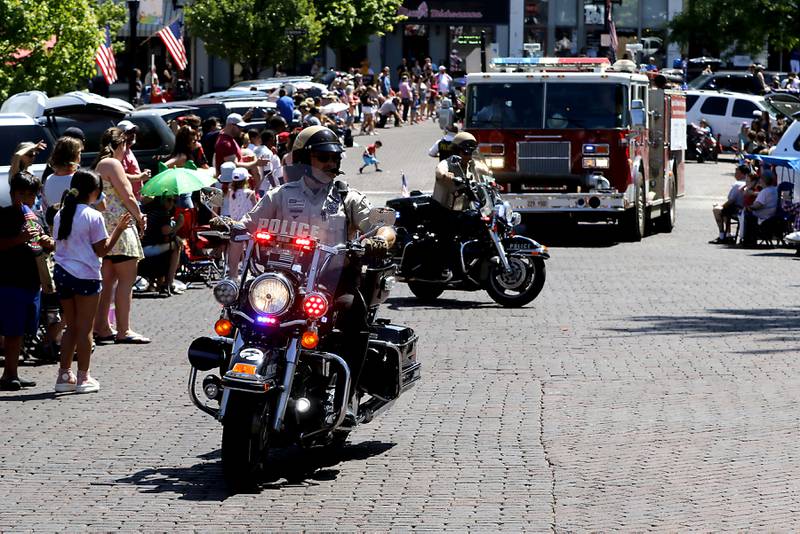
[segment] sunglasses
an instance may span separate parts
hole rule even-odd
[[[312,153],[312,157],[323,163],[334,161],[341,161],[342,157],[340,153]]]

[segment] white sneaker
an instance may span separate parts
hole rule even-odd
[[[100,388],[100,383],[91,376],[87,376],[85,380],[81,382],[78,382],[75,386],[75,393],[85,393],[98,392]]]
[[[796,231],[789,234],[784,237],[784,240],[793,243],[800,243],[800,231]]]
[[[71,392],[76,390],[76,384],[77,380],[71,370],[66,370],[68,371],[63,372],[58,376],[57,381],[54,387],[54,391],[58,393],[67,392]]]

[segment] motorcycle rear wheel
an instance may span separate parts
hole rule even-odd
[[[443,293],[444,289],[442,286],[435,284],[409,281],[408,286],[410,290],[419,301],[428,303],[433,302]]]
[[[269,419],[257,402],[246,403],[244,399],[240,399],[231,394],[226,409],[226,413],[223,423],[221,454],[223,476],[230,493],[248,493],[257,489],[261,473],[261,467],[263,459],[267,451],[266,426]]]
[[[546,279],[546,273],[544,260],[540,258],[530,258],[510,257],[509,261],[512,267],[512,275],[517,284],[509,283],[510,279],[504,280],[507,276],[499,265],[489,278],[486,290],[492,300],[505,307],[522,307],[534,300],[542,290]],[[517,269],[523,269],[524,264],[524,273]]]

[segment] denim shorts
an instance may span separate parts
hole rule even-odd
[[[56,286],[56,291],[59,298],[65,300],[73,298],[75,296],[90,296],[95,295],[101,292],[102,286],[101,280],[89,280],[76,278],[65,270],[60,265],[56,264],[54,270],[54,279]]]
[[[27,334],[34,334],[38,329],[41,299],[41,293],[39,289],[30,289],[4,286],[0,288],[0,301],[2,305],[0,309],[0,335],[10,337],[23,336]]]

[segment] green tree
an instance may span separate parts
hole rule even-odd
[[[122,24],[124,17],[124,6],[120,20],[120,9],[97,4],[94,0],[0,0],[0,61],[4,67],[0,69],[0,101],[17,92],[35,89],[44,91],[49,94],[57,94],[85,86],[86,81],[95,74],[94,56],[102,37],[98,19],[99,12],[111,26]],[[51,46],[46,45],[55,36],[55,44]]]
[[[393,30],[394,26],[405,18],[398,13],[398,9],[402,4],[402,0],[314,0],[318,15],[323,27],[323,34],[328,45],[335,49],[340,48],[354,49],[367,44],[371,35],[382,35]]]
[[[198,1],[184,9],[188,32],[204,41],[206,49],[212,54],[242,65],[249,75],[255,76],[263,69],[288,60],[292,54],[292,43],[285,33],[287,29],[297,28],[307,30],[307,35],[303,36],[298,50],[301,59],[309,58],[316,50],[322,33],[322,26],[318,20],[312,0],[227,0],[223,1]]]
[[[676,16],[670,24],[673,40],[683,45],[706,49],[711,54],[717,55],[727,52],[731,54],[742,53],[754,55],[762,51],[767,43],[776,49],[788,50],[800,46],[800,0],[752,0],[745,2],[738,0],[688,0],[684,5],[684,11]]]

